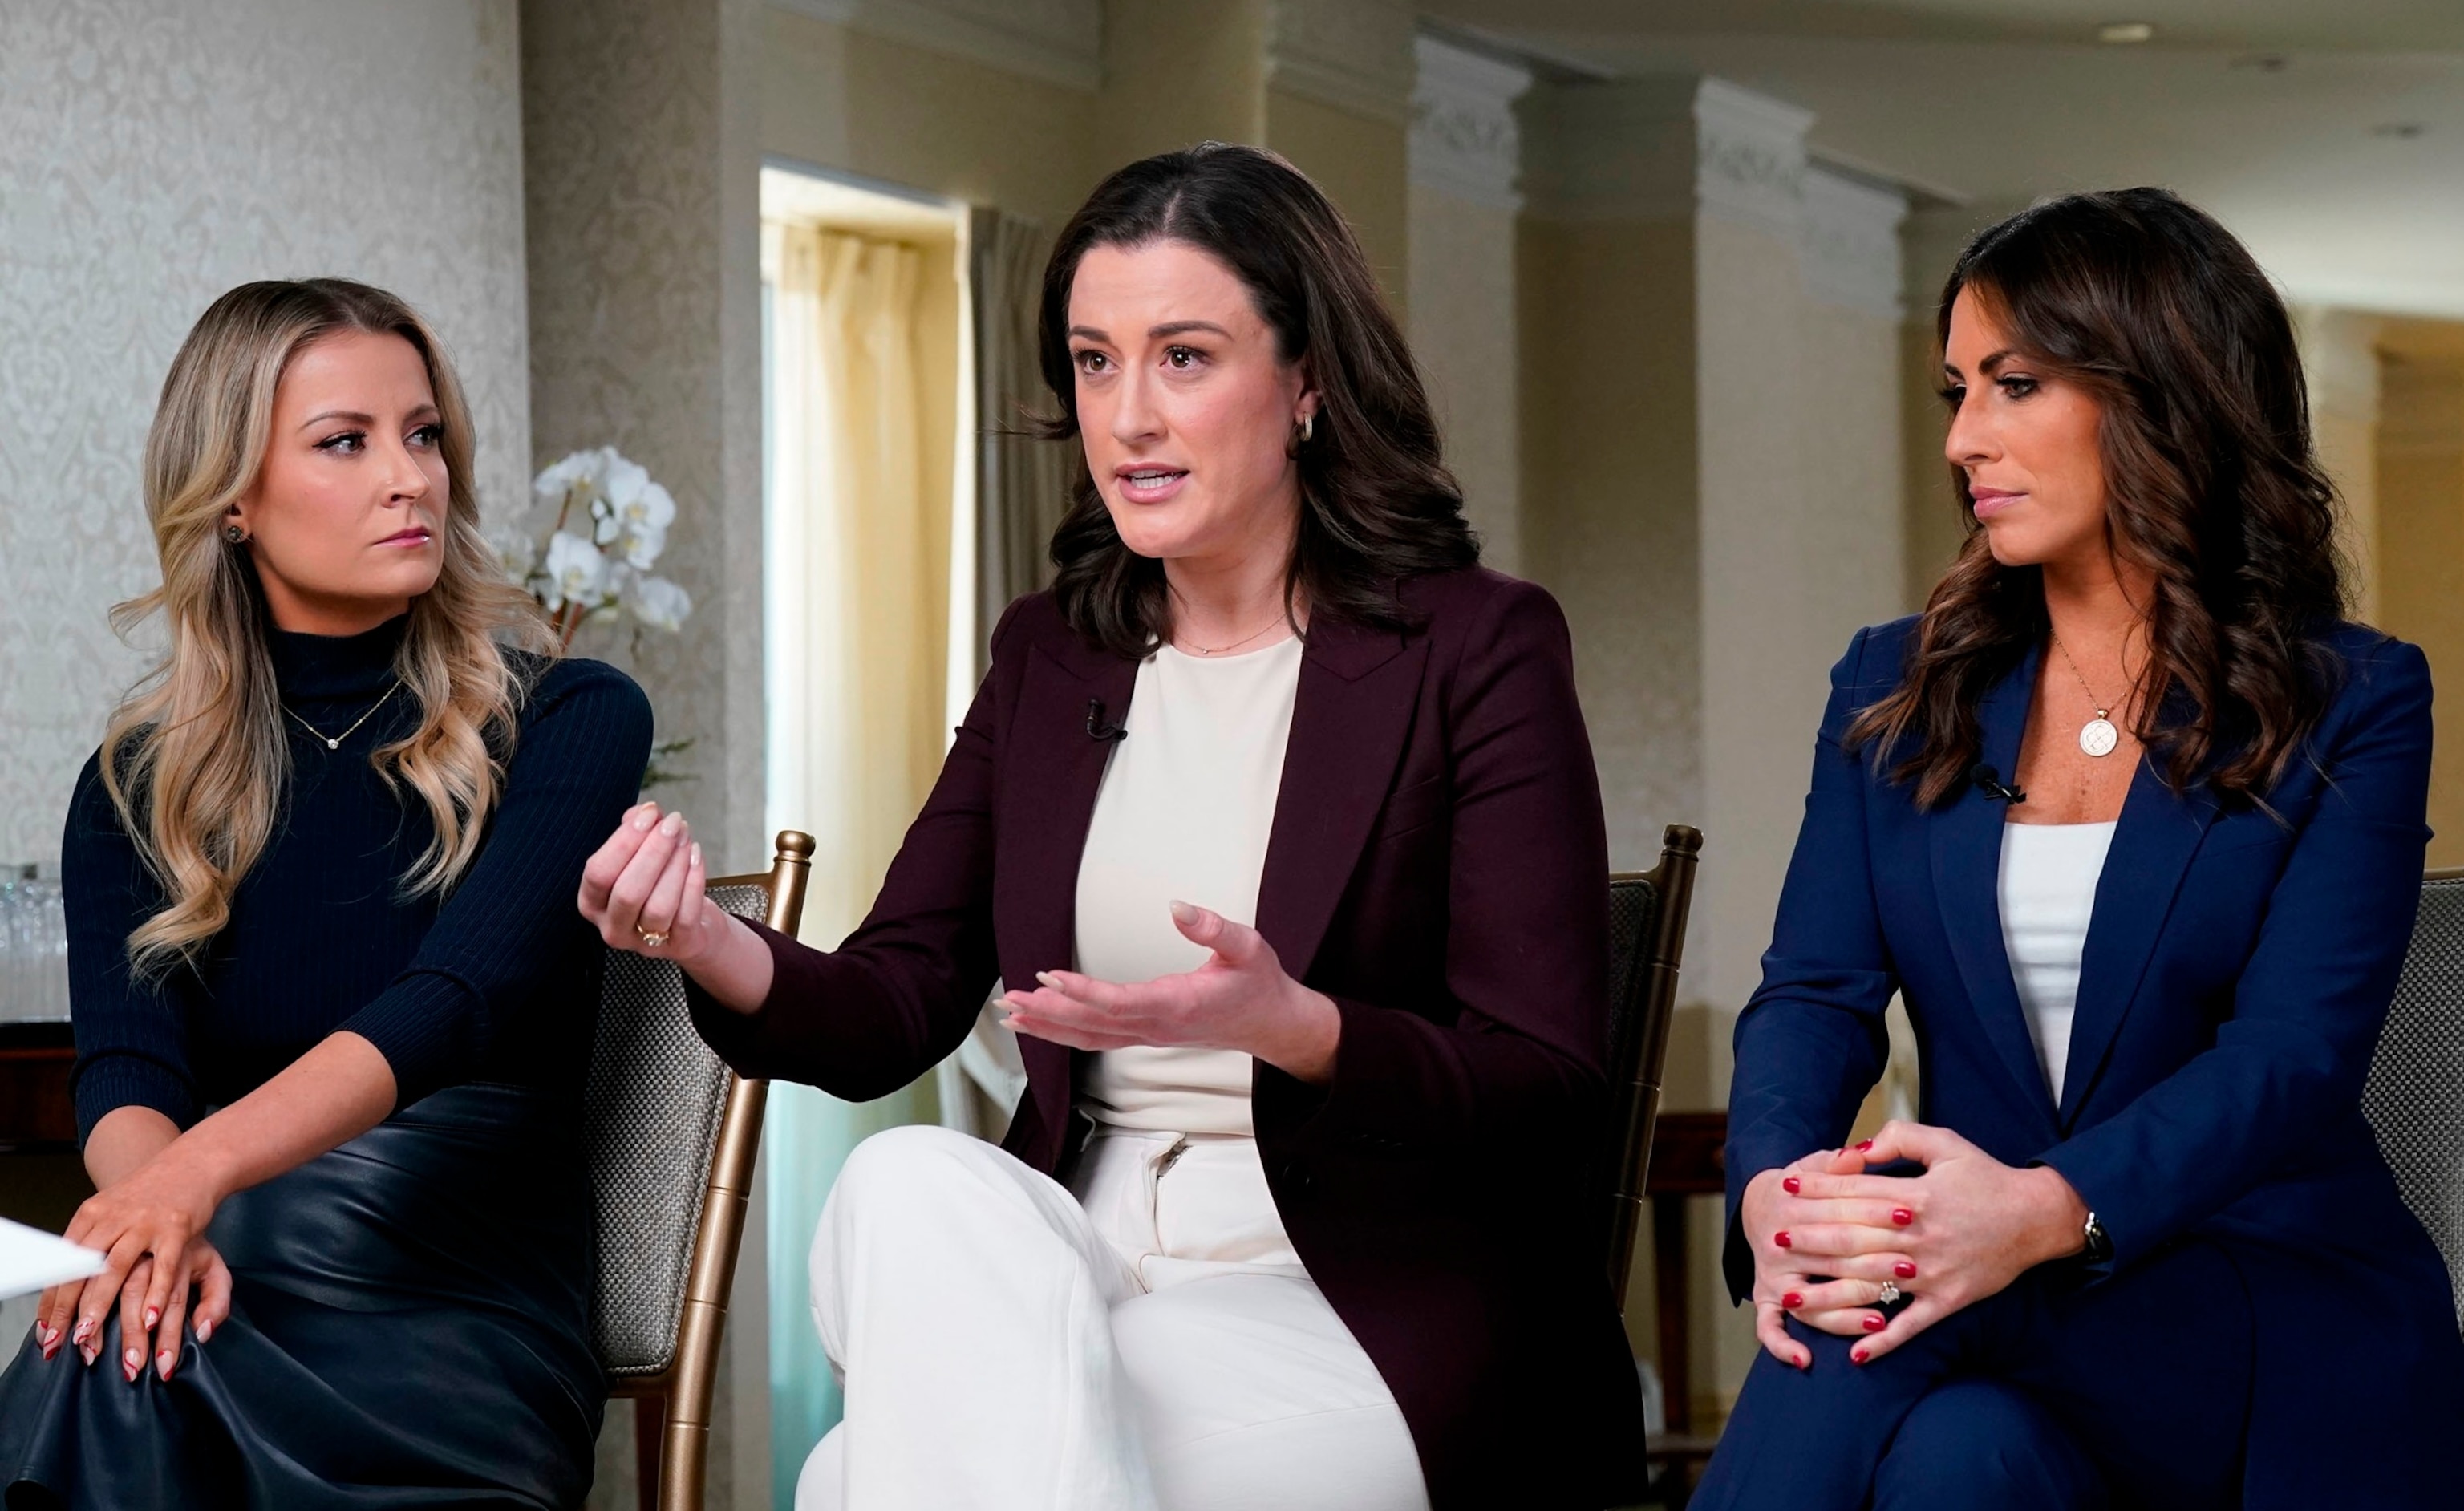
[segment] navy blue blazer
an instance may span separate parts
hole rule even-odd
[[[2061,1102],[2048,1093],[2004,951],[1996,887],[2006,804],[1969,788],[1930,812],[1842,737],[1854,715],[1896,688],[1917,621],[1860,630],[1833,672],[1807,807],[1759,987],[1737,1023],[1728,1150],[1728,1283],[1741,1302],[1750,1291],[1752,1263],[1734,1218],[1744,1187],[1756,1173],[1840,1143],[1886,1058],[1883,1009],[1895,991],[1904,994],[1921,1053],[1923,1122],[1953,1128],[2003,1162],[2058,1169],[2107,1228],[2115,1252],[2089,1283],[2128,1283],[2135,1264],[2168,1245],[2195,1238],[2222,1243],[2250,1286],[2257,1326],[2250,1474],[2258,1484],[2270,1446],[2347,1461],[2354,1446],[2321,1430],[2321,1398],[2342,1397],[2329,1415],[2453,1367],[2460,1357],[2446,1267],[2399,1195],[2360,1108],[2362,1091],[2413,927],[2426,842],[2432,690],[2420,650],[2360,626],[2339,626],[2326,640],[2344,665],[2332,706],[2260,810],[2222,806],[2203,782],[2177,796],[2145,760],[2134,777],[2094,900]],[[1983,761],[2013,774],[2039,667],[2034,651],[1979,703]]]

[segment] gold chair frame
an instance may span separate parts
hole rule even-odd
[[[704,1504],[712,1404],[734,1277],[756,1168],[766,1103],[767,1082],[737,1077],[731,1069],[692,1255],[673,1356],[668,1369],[657,1375],[620,1377],[611,1381],[611,1395],[635,1401],[639,1501],[646,1511],[700,1511]],[[815,843],[809,835],[788,829],[776,836],[774,862],[768,872],[710,879],[708,887],[754,887],[767,893],[767,927],[792,936],[801,919]]]

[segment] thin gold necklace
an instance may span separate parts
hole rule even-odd
[[[1251,635],[1220,646],[1209,647],[1191,643],[1189,648],[1201,657],[1210,657],[1226,653],[1250,644],[1272,630],[1285,622],[1281,616]]]
[[[371,718],[404,685],[398,677],[370,708],[339,735],[327,736],[294,710],[285,705],[283,710],[324,744],[329,751],[337,751],[341,743]]]

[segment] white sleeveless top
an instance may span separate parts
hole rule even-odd
[[[2052,824],[2004,823],[1999,865],[1998,899],[2006,953],[2048,1087],[2057,1106],[2062,1095],[2083,952],[2098,884],[2118,823]]]
[[[1169,913],[1172,901],[1186,901],[1252,927],[1286,754],[1304,646],[1292,637],[1264,649],[1234,656],[1199,659],[1164,646],[1140,665],[1126,724],[1127,737],[1114,747],[1100,787],[1076,881],[1075,969],[1102,979],[1131,983],[1198,968],[1208,953],[1180,934]],[[1099,1124],[1140,1129],[1251,1136],[1252,1058],[1239,1051],[1139,1047],[1097,1053],[1078,1088],[1080,1106]]]

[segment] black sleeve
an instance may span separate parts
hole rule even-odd
[[[89,758],[76,784],[63,839],[62,879],[68,932],[71,1006],[77,1060],[72,1076],[80,1144],[105,1115],[124,1106],[155,1108],[185,1129],[196,1120],[200,1108],[189,1062],[186,1019],[179,995],[191,979],[184,967],[161,979],[140,978],[132,970],[126,946],[130,933],[164,906],[165,897],[124,828],[100,778],[99,757]]]
[[[381,994],[338,1026],[369,1040],[393,1068],[400,1106],[476,1072],[499,1030],[530,999],[553,999],[553,983],[540,979],[569,958],[557,937],[576,927],[579,882],[583,865],[636,800],[649,756],[652,717],[647,697],[629,678],[602,663],[576,660],[555,665],[535,691],[486,843],[446,901],[411,962]]]

